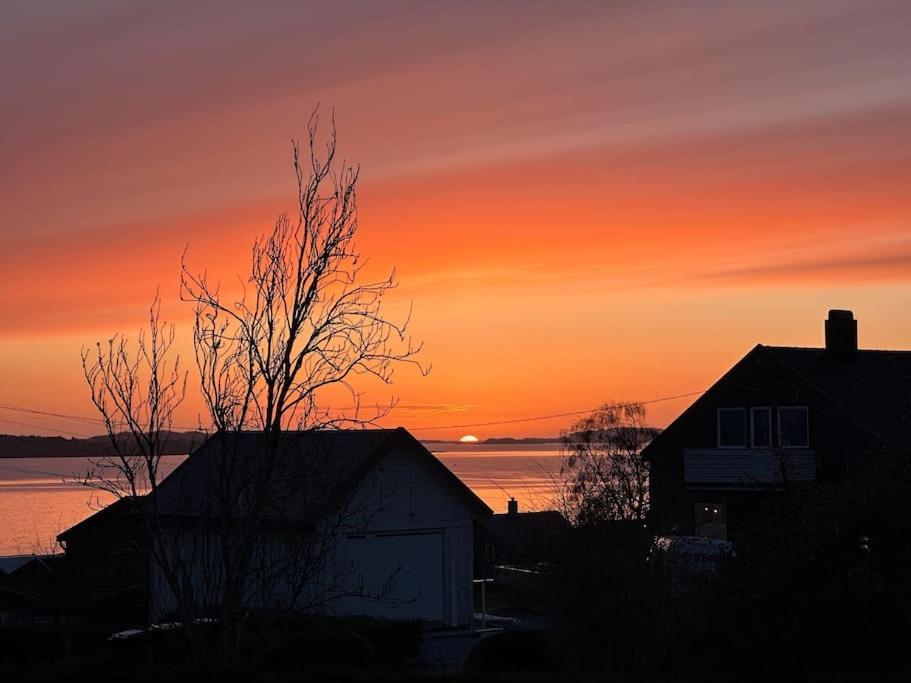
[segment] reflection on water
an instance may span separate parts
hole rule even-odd
[[[506,512],[507,500],[512,497],[519,501],[520,511],[550,509],[555,498],[554,480],[559,473],[560,461],[559,446],[554,444],[524,446],[470,446],[445,446],[438,450],[432,447],[436,456],[496,512]]]
[[[113,495],[82,486],[77,481],[89,471],[90,464],[86,458],[65,457],[61,458],[0,458],[0,555],[46,553],[53,550],[56,535],[113,501]],[[161,462],[162,473],[169,474],[186,456],[165,456]]]
[[[87,472],[89,464],[85,458],[56,458],[0,459],[0,556],[50,551],[58,533],[77,523],[113,500],[111,495],[81,486],[76,480]],[[430,444],[435,455],[469,486],[476,494],[497,512],[505,512],[507,499],[515,496],[523,511],[550,508],[553,500],[553,478],[559,471],[559,447],[555,445],[502,446]],[[162,462],[162,473],[169,474],[186,456],[166,456]]]

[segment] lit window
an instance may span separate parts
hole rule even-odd
[[[745,408],[723,408],[718,410],[718,446],[723,448],[728,447],[742,448],[746,446],[746,433]]]
[[[726,505],[717,503],[697,503],[695,506],[695,535],[705,538],[727,539]]]
[[[797,407],[782,407],[778,409],[778,421],[779,441],[781,448],[807,448],[809,444],[808,413],[807,407],[801,406]]]
[[[766,448],[771,446],[771,410],[767,407],[755,407],[751,409],[752,435],[752,446],[755,448]]]

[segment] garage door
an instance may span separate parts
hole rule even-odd
[[[382,534],[349,537],[345,541],[347,565],[354,568],[367,591],[374,595],[383,592],[391,578],[395,578],[385,600],[347,600],[344,611],[392,618],[419,618],[432,622],[443,622],[444,616],[443,534],[439,532],[428,533]]]

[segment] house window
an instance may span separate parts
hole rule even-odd
[[[746,431],[745,408],[722,408],[718,410],[718,446],[722,448],[727,447],[742,448],[746,447]]]
[[[804,406],[780,407],[778,411],[778,421],[779,443],[782,448],[807,448],[809,445],[808,408]]]
[[[751,407],[752,446],[755,448],[766,448],[771,446],[771,410],[767,407]]]
[[[726,507],[724,504],[714,503],[697,503],[695,506],[695,535],[704,538],[727,539],[727,530]]]

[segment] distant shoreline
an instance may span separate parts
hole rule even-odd
[[[461,446],[496,445],[526,445],[549,444],[558,444],[563,443],[559,437],[528,437],[524,438],[502,437],[493,437],[473,442],[464,442],[457,440],[420,439],[423,444],[435,444],[439,443],[444,444]]]
[[[54,436],[25,436],[0,434],[0,459],[32,458],[91,457],[103,456],[110,453],[110,441],[108,436],[97,436],[81,438],[69,438]],[[429,439],[420,441],[429,447],[440,445],[456,449],[482,446],[515,446],[560,444],[560,439],[556,437],[527,437],[523,438],[503,437],[494,437],[469,443],[456,440]],[[169,434],[164,455],[185,455],[200,445],[207,436],[201,432],[173,432]]]
[[[0,459],[27,458],[98,457],[111,454],[111,445],[109,436],[97,436],[81,438],[68,438],[52,436],[25,436],[0,434]],[[200,445],[206,439],[202,432],[172,432],[167,434],[164,455],[185,455]]]

